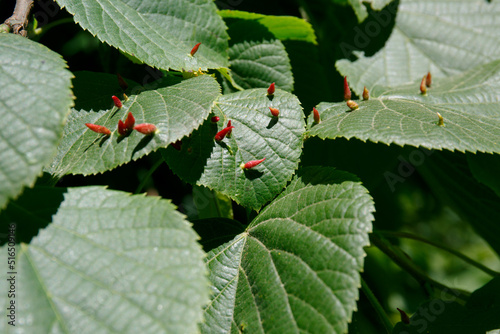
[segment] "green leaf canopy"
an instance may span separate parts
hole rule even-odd
[[[183,139],[180,152],[171,147],[163,152],[166,162],[174,172],[187,182],[199,184],[218,191],[247,207],[257,209],[277,195],[291,178],[298,165],[303,143],[302,138],[305,124],[304,117],[299,101],[294,95],[278,89],[271,98],[265,89],[253,89],[221,96],[214,107],[214,114],[220,117],[220,121],[214,125],[208,119],[203,126],[189,137]],[[214,138],[216,133],[226,127],[229,120],[234,128],[230,137],[218,142]],[[264,162],[252,169],[242,170],[240,165],[249,161],[267,158]],[[279,117],[275,118],[271,115],[269,107],[279,108]]]
[[[93,174],[106,171],[128,162],[139,158],[161,147],[165,147],[190,133],[199,126],[208,115],[215,100],[220,95],[220,87],[212,76],[202,75],[197,77],[183,81],[175,85],[142,92],[130,96],[128,101],[123,101],[123,106],[120,110],[115,107],[102,111],[72,110],[65,128],[63,140],[58,148],[58,153],[47,171],[54,175],[61,176],[67,174]],[[119,120],[125,120],[129,112],[133,114],[137,124],[144,123],[154,124],[159,132],[151,136],[146,136],[136,131],[125,137],[118,135],[117,126]],[[86,127],[85,123],[104,125],[113,132],[109,137],[93,132]],[[96,75],[94,80],[99,80],[104,76]],[[116,78],[112,76],[106,76],[112,78],[116,83]],[[111,96],[108,101],[112,105]]]
[[[474,152],[478,151],[500,153],[500,108],[498,103],[500,86],[500,60],[476,67],[465,73],[448,78],[434,80],[426,95],[422,95],[419,90],[420,81],[393,89],[377,86],[371,93],[372,95],[368,101],[358,101],[359,109],[352,111],[343,103],[320,103],[317,108],[321,115],[321,122],[313,125],[312,114],[309,119],[309,134],[321,138],[354,137],[364,141],[367,140],[389,144],[420,146],[432,149],[443,149]],[[437,113],[441,114],[444,120],[444,126],[439,126]]]
[[[65,69],[66,65],[63,59],[57,54],[42,45],[13,34],[0,34],[0,118],[2,122],[0,133],[0,208],[4,207],[10,198],[18,196],[22,191],[23,187],[32,185],[46,163],[50,162],[56,151],[56,147],[62,133],[64,122],[73,102],[71,91],[71,73]]]
[[[197,323],[202,319],[202,306],[209,301],[209,290],[201,247],[196,241],[198,237],[181,214],[168,201],[150,197],[134,196],[100,187],[83,187],[73,189],[69,188],[53,222],[28,244],[17,244],[15,269],[16,275],[16,330],[28,333],[197,333]],[[5,311],[9,302],[6,292],[0,295],[0,304]],[[0,260],[7,265],[7,245],[1,248]],[[5,333],[12,329],[5,319],[0,324],[0,332]],[[0,281],[0,289],[8,292],[8,282],[5,278]],[[22,222],[18,222],[17,228],[22,229]]]
[[[500,15],[500,2],[480,0],[447,0],[432,2],[413,0],[401,0],[398,7],[395,27],[384,48],[371,57],[366,57],[360,52],[356,61],[340,60],[335,64],[341,74],[348,77],[351,86],[357,94],[361,95],[364,85],[371,90],[376,85],[393,87],[419,79],[430,70],[435,77],[450,76],[467,70],[479,64],[484,64],[496,59],[500,53],[500,33],[498,16]],[[376,33],[376,28],[360,32],[356,39],[360,46],[370,41],[372,34]]]
[[[329,168],[312,167],[301,171],[283,193],[260,213],[243,234],[238,235],[235,239],[209,252],[207,262],[213,287],[213,297],[205,312],[205,321],[202,325],[202,333],[235,333],[239,332],[258,333],[344,333],[356,304],[360,282],[359,271],[363,268],[364,246],[368,245],[368,234],[371,230],[373,203],[365,188],[358,183],[352,175]]]
[[[212,68],[228,67],[227,55],[228,37],[224,23],[217,13],[215,4],[210,0],[170,0],[166,1],[138,0],[57,0],[58,4],[66,9],[75,16],[75,21],[102,41],[107,43],[151,66],[164,69],[184,70],[194,70]],[[203,44],[193,58],[190,54],[191,49],[199,42]]]

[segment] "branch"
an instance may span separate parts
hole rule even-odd
[[[28,23],[28,17],[31,10],[33,6],[33,0],[17,0],[15,8],[12,16],[5,20],[5,24],[12,29],[14,34],[18,34],[26,38],[27,33],[25,29]]]

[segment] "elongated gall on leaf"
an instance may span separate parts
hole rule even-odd
[[[320,115],[318,111],[314,106],[313,109],[313,118],[315,123],[319,124],[321,120],[320,119]]]
[[[438,121],[437,125],[442,126],[444,126],[444,120],[442,116],[439,112],[437,112],[438,120]]]
[[[367,88],[366,87],[365,85],[362,96],[364,101],[369,100],[369,92]]]
[[[123,120],[119,120],[118,125],[118,133],[122,136],[126,136],[129,132],[129,131],[126,126],[124,122],[121,121]]]
[[[249,169],[254,167],[258,165],[263,162],[266,158],[262,158],[264,159],[250,161],[246,163],[242,163],[240,166],[240,168],[245,169]]]
[[[267,91],[268,95],[273,95],[275,91],[275,84],[273,81],[272,85],[271,83]]]
[[[111,133],[111,131],[109,129],[104,126],[94,124],[90,123],[85,123],[86,126],[91,130],[97,133],[108,135],[112,134]]]
[[[118,72],[117,75],[118,83],[122,90],[126,90],[128,88],[128,84],[126,82]]]
[[[121,108],[123,106],[122,103],[119,98],[113,95],[112,97],[114,104],[117,108]]]
[[[431,87],[432,81],[432,77],[430,72],[428,72],[426,78],[426,85],[427,87]]]
[[[221,118],[217,116],[213,116],[211,119],[212,124],[213,123],[217,123],[220,119]]]
[[[344,100],[347,101],[351,99],[351,91],[349,87],[348,80],[347,82],[347,78],[345,75],[344,80]]]
[[[229,139],[231,136],[232,130],[229,130],[226,135]],[[231,120],[228,120],[227,126],[225,127],[231,127]]]
[[[398,308],[397,309],[399,312],[401,317],[401,321],[405,324],[410,324],[410,319],[408,315],[402,310]]]
[[[219,141],[223,140],[225,136],[226,136],[228,132],[230,132],[233,127],[234,129],[234,126],[228,126],[217,133],[214,138],[215,138],[215,140]]]
[[[192,57],[193,56],[194,56],[197,51],[198,51],[200,44],[201,46],[201,41],[200,43],[196,44],[192,49],[190,53]]]
[[[151,135],[156,133],[157,132],[157,128],[155,125],[148,123],[143,123],[135,126],[133,129],[145,135]]]
[[[135,123],[135,119],[131,112],[129,112],[125,121],[124,124],[127,130],[133,130]]]
[[[276,108],[269,107],[271,113],[273,117],[278,117],[279,115],[279,110]]]
[[[425,74],[422,79],[420,87],[420,91],[422,95],[426,95],[427,92],[426,79],[427,76]]]
[[[125,101],[128,101],[129,99],[129,97],[124,93],[123,92],[123,97]]]
[[[354,110],[359,108],[359,105],[354,101],[350,100],[349,99],[346,103],[348,107],[352,110]]]

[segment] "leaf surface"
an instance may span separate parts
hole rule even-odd
[[[202,306],[208,302],[209,291],[203,259],[204,255],[197,241],[197,235],[169,201],[151,197],[135,196],[98,187],[68,188],[64,200],[50,225],[28,244],[16,244],[16,330],[29,333],[196,333],[202,316]],[[6,310],[9,300],[6,293],[0,295],[0,304]],[[12,329],[5,321],[1,321],[0,329],[3,334]],[[3,246],[0,257],[7,264],[7,248]],[[4,278],[0,284],[3,291],[8,291],[7,282]],[[18,221],[17,228],[22,229],[22,223]]]
[[[61,136],[64,122],[73,102],[70,88],[72,75],[66,68],[66,64],[60,56],[42,45],[13,34],[0,34],[0,102],[0,117],[2,121],[0,132],[0,208],[4,208],[10,198],[17,197],[25,186],[32,186],[36,178],[41,172],[44,165],[52,159]]]
[[[290,93],[277,89],[273,97],[268,97],[266,89],[252,89],[221,96],[216,103],[214,114],[220,117],[220,121],[215,125],[208,120],[188,138],[183,138],[180,152],[171,147],[162,152],[167,163],[174,172],[187,182],[199,184],[223,193],[244,206],[257,209],[277,195],[291,178],[298,165],[303,143],[302,136],[304,129],[304,117],[298,99]],[[221,141],[215,141],[214,136],[226,126],[229,120],[234,128],[230,138],[226,137]],[[249,161],[267,158],[264,162],[252,169],[244,170],[239,166]],[[272,117],[269,107],[279,108],[280,113],[278,118]]]
[[[369,243],[368,234],[371,230],[373,203],[365,188],[360,185],[352,175],[329,168],[314,167],[302,170],[282,194],[262,211],[244,232],[231,241],[209,252],[207,262],[213,287],[212,301],[205,310],[205,321],[202,325],[202,333],[236,333],[240,332],[259,333],[344,333],[356,304],[360,282],[359,271],[363,268],[364,248]]]
[[[312,114],[309,118],[310,135],[322,138],[354,137],[364,141],[368,140],[388,144],[420,146],[427,148],[477,152],[500,152],[500,108],[498,92],[500,88],[500,60],[476,67],[465,73],[448,78],[435,80],[425,96],[419,93],[419,82],[392,89],[378,86],[370,92],[371,96],[368,101],[358,101],[359,109],[352,111],[344,103],[320,103],[317,108],[321,115],[321,123],[313,125]],[[441,114],[444,120],[444,126],[439,126],[437,113]]]
[[[272,41],[252,42],[241,42],[230,47],[229,52],[231,72],[233,78],[238,85],[244,89],[257,88],[267,88],[270,84],[274,82],[276,86],[284,90],[293,91],[293,77],[289,58],[284,46],[278,39]]]
[[[371,57],[365,57],[363,53],[359,53],[357,61],[351,62],[345,59],[337,61],[336,66],[339,72],[348,78],[352,88],[360,97],[364,86],[371,90],[375,85],[394,87],[419,79],[430,70],[434,77],[441,77],[453,75],[466,71],[475,66],[487,63],[499,58],[500,50],[500,22],[498,18],[500,11],[500,2],[496,1],[474,0],[446,0],[429,2],[416,0],[401,0],[397,12],[396,24],[389,39],[381,50]],[[359,32],[359,40],[360,46],[370,40],[372,31]]]
[[[73,109],[64,130],[64,138],[58,148],[58,153],[47,171],[57,176],[68,174],[93,174],[107,171],[132,160],[136,160],[189,134],[201,124],[208,115],[215,100],[220,95],[220,88],[214,78],[208,75],[203,75],[183,81],[175,85],[142,92],[130,96],[128,101],[124,101],[121,109],[115,108],[109,96],[110,109],[97,111],[77,110]],[[146,136],[136,131],[127,136],[120,136],[117,131],[117,125],[119,120],[125,121],[129,111],[133,114],[137,124],[144,123],[150,123],[155,125],[159,131],[154,135]],[[113,132],[110,136],[95,133],[86,127],[84,123],[91,123],[105,126]],[[96,75],[95,80],[99,80],[102,75]]]
[[[228,39],[224,22],[217,13],[215,4],[209,0],[170,0],[166,1],[140,0],[89,0],[85,1],[73,0],[57,0],[59,5],[75,16],[75,20],[83,29],[87,30],[104,42],[121,50],[126,53],[151,66],[164,69],[184,70],[192,70],[227,67],[227,43]],[[190,51],[198,43],[203,43],[194,57],[190,56]]]

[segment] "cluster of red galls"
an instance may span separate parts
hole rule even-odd
[[[152,135],[156,133],[157,129],[155,125],[148,123],[144,123],[135,125],[135,118],[130,111],[125,121],[119,120],[117,129],[118,133],[122,136],[127,136],[134,130],[135,130],[145,135]],[[91,130],[97,133],[103,134],[108,136],[111,135],[111,131],[107,127],[90,123],[85,123],[86,126]],[[117,108],[121,108],[123,106],[121,102],[117,96],[112,96],[114,103]]]
[[[233,128],[236,128],[231,125],[231,120],[229,120],[227,126],[223,129],[221,131],[217,132],[214,138],[217,141],[222,141],[226,136],[230,136]],[[240,165],[240,168],[245,169],[250,169],[258,165],[263,162],[266,158],[261,159],[249,161]],[[272,83],[269,87],[267,91],[267,96],[273,96],[275,91],[275,83]],[[276,118],[279,116],[279,109],[271,107],[269,107],[272,116]],[[217,123],[220,119],[217,115],[211,118],[212,123]]]

